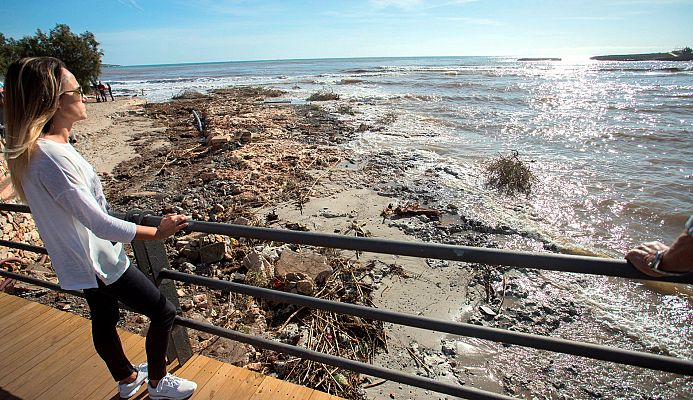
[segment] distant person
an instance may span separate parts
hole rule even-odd
[[[107,89],[109,94],[112,101],[114,101],[114,98],[112,92],[111,84],[109,83],[105,84],[107,85]]]
[[[4,83],[0,82],[0,137],[4,139],[4,89],[3,84]]]
[[[105,102],[107,101],[106,92],[106,88],[104,84],[100,81],[98,83],[98,93],[104,103]]]
[[[99,90],[97,81],[93,81],[91,82],[93,91],[97,102],[101,102]]]
[[[635,268],[647,275],[654,277],[673,276],[686,274],[693,271],[693,216],[692,214],[685,224],[684,231],[673,243],[670,247],[663,244],[657,241],[644,243],[630,250],[625,257]]]
[[[187,227],[188,216],[167,214],[157,228],[137,225],[110,216],[99,178],[94,169],[67,141],[74,123],[87,118],[86,110],[77,81],[60,60],[50,57],[29,57],[16,61],[7,68],[6,86],[7,128],[5,154],[14,188],[19,197],[31,207],[33,219],[50,257],[61,287],[70,290],[82,289],[90,310],[93,341],[96,351],[104,361],[116,383],[121,398],[130,398],[146,383],[151,399],[181,399],[189,397],[197,387],[195,383],[166,373],[166,354],[170,333],[176,314],[176,308],[139,269],[132,267],[122,244],[137,240],[162,240]],[[133,366],[125,355],[116,328],[120,316],[119,301],[151,319],[145,345],[148,364]]]

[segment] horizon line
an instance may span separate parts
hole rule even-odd
[[[297,61],[341,60],[374,59],[417,58],[470,58],[474,57],[497,58],[516,58],[524,56],[512,55],[491,55],[493,56],[469,55],[464,56],[456,55],[447,55],[445,56],[368,56],[346,57],[321,57],[299,58],[273,59],[258,59],[238,60],[216,61],[191,62],[169,63],[147,64],[129,64],[125,65],[121,64],[103,63],[102,66],[110,67],[153,67],[170,66],[191,65],[214,64],[237,63],[268,62]],[[544,57],[566,58],[564,57],[575,58],[584,58],[588,59],[593,56],[581,55],[569,55],[557,56],[546,56]],[[531,58],[536,58],[536,55]]]

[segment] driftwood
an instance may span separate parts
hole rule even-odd
[[[389,217],[393,215],[398,216],[413,216],[424,215],[430,218],[434,219],[438,219],[442,214],[440,210],[425,208],[420,207],[418,203],[414,203],[410,205],[399,206],[395,207],[391,204],[380,214],[384,218]]]

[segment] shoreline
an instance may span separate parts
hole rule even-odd
[[[360,231],[384,238],[482,246],[526,245],[544,249],[547,243],[466,218],[461,210],[437,203],[434,185],[409,183],[402,174],[407,164],[385,152],[359,159],[343,147],[361,128],[361,122],[339,120],[326,111],[337,107],[329,102],[303,106],[263,104],[263,89],[228,89],[201,98],[147,105],[134,103],[100,115],[107,103],[89,105],[97,121],[79,133],[76,147],[102,174],[108,200],[119,211],[135,208],[191,213],[195,219],[233,222],[239,215],[262,225],[265,216],[274,212],[278,218],[268,226],[285,227],[291,224],[318,232],[355,234]],[[541,300],[532,296],[560,284],[560,280],[541,287],[544,273],[368,253],[360,255],[360,263],[373,262],[366,278],[375,289],[371,298],[377,306],[397,311],[545,334],[564,331],[575,321],[589,316],[585,308],[559,297]],[[508,394],[542,393],[547,396],[563,393],[559,386],[566,375],[549,376],[540,372],[529,385],[524,370],[507,371],[492,361],[507,351],[502,346],[404,327],[386,326],[389,353],[381,352],[375,358],[379,364],[425,376],[432,370],[436,378]],[[418,201],[446,211],[440,222],[421,217],[384,219],[379,214],[390,203]],[[432,393],[390,382],[367,389],[367,397],[376,399],[403,398],[428,399]],[[193,306],[186,311],[196,318],[213,319],[213,294],[185,286],[181,300]],[[251,139],[238,145],[235,140],[223,141],[217,150],[199,143],[202,138],[192,125],[191,108],[203,112],[208,129],[222,135]],[[194,271],[231,279],[234,273],[221,266],[193,264],[183,260],[176,242],[170,250],[174,269],[198,268]],[[480,310],[481,304],[501,308],[501,291],[506,302],[502,313],[491,317]],[[128,316],[128,326],[140,331],[146,323],[136,316]],[[571,357],[539,355],[542,365],[552,359],[559,363]],[[589,379],[587,365],[578,365],[581,382]],[[202,334],[192,340],[199,345],[210,340]],[[207,307],[194,300],[203,293],[208,300]],[[412,351],[427,364],[421,367],[410,355]],[[113,168],[111,154],[125,159]],[[230,350],[225,353],[213,348],[225,360],[231,360]],[[261,321],[248,325],[261,334]],[[399,267],[405,275],[392,274],[392,265]],[[341,253],[354,260],[353,251]],[[506,276],[511,284],[506,288],[502,287]],[[72,310],[85,310],[72,303]]]
[[[286,202],[251,210],[254,215],[271,209],[279,216],[274,226],[298,223],[313,231],[329,233],[344,232],[357,225],[374,236],[397,240],[419,240],[402,230],[402,223],[395,220],[384,222],[379,213],[396,200],[368,187],[369,173],[353,167],[349,162],[338,162],[333,169],[309,171],[318,183],[310,189],[310,199],[300,208]],[[451,294],[441,303],[437,291],[444,285],[449,286],[451,281],[458,281],[457,295],[472,277],[460,277],[455,269],[441,270],[440,276],[429,278],[430,268],[425,259],[366,253],[359,257],[375,265],[368,278],[378,288],[373,299],[376,305],[396,311],[455,321],[460,316],[458,299]],[[152,147],[148,139],[135,141],[133,135],[127,136],[120,127],[136,121],[143,124],[146,117],[137,111],[143,104],[132,103],[129,111],[113,112],[111,118],[117,123],[107,126],[99,125],[92,135],[83,135],[76,145],[79,151],[94,152],[90,160],[107,179],[121,179],[124,170],[133,171],[125,165],[141,166],[150,159],[142,154],[143,148]],[[415,328],[390,326],[387,330],[390,341],[387,352],[379,352],[375,359],[381,365],[407,370],[412,374],[423,371],[412,358],[405,357],[407,367],[403,368],[401,356],[414,346],[441,352],[441,342],[447,337],[444,333],[423,331]],[[109,202],[123,206],[135,202],[137,207],[146,206],[137,202],[136,193],[152,193],[141,180],[131,177],[122,180],[130,189],[119,188],[114,190],[105,182]],[[368,398],[389,399],[391,395],[425,399],[429,396],[427,391],[388,382],[366,391]],[[138,142],[138,156],[125,158],[114,170],[112,164],[98,157],[99,146],[104,142],[113,143],[113,137],[118,138],[118,149]],[[503,389],[489,380],[475,377],[475,385],[498,391]],[[402,268],[407,277],[386,274],[387,265],[396,265]],[[259,105],[270,109],[273,114],[285,107],[289,109],[295,106]],[[152,126],[143,136],[154,136],[159,134],[161,127]],[[456,381],[469,381],[469,377],[458,371]],[[446,368],[453,377],[450,365],[434,366],[439,372]],[[155,110],[166,107],[166,103],[152,106]],[[91,108],[102,107],[109,103],[95,103]],[[159,194],[150,198],[159,201],[163,200]],[[412,291],[423,294],[408,298]],[[157,111],[148,111],[144,114],[159,115]],[[161,146],[166,151],[171,151],[173,146]],[[416,220],[415,224],[423,226],[427,223]],[[466,288],[462,297],[468,297]],[[478,367],[477,374],[484,369]],[[342,251],[348,255],[354,252]],[[181,126],[177,120],[174,125]],[[116,192],[121,194],[114,198]]]

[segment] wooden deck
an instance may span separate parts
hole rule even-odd
[[[95,352],[91,339],[89,320],[82,317],[0,292],[0,399],[46,400],[101,399],[119,399],[115,383],[108,372],[104,363]],[[276,399],[315,400],[336,400],[340,398],[302,386],[293,384],[224,363],[196,354],[182,366],[175,362],[169,366],[169,370],[177,375],[197,382],[199,388],[190,399],[272,400]],[[145,362],[144,337],[120,330],[121,339],[127,355],[134,364]],[[144,387],[131,399],[149,399]]]

